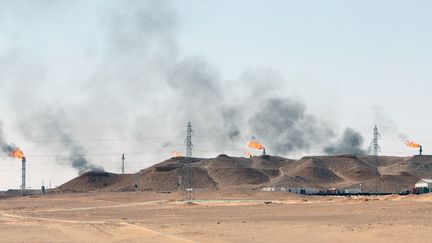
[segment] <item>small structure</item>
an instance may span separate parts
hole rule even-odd
[[[267,192],[272,192],[276,191],[276,188],[274,187],[264,187],[263,186],[262,191]]]
[[[269,192],[277,192],[275,191],[282,192],[287,192],[301,194],[314,194],[318,193],[318,190],[313,188],[296,188],[278,187],[264,187],[260,189],[262,190],[260,191]]]
[[[432,179],[422,179],[418,181],[415,184],[415,188],[427,188],[430,192],[432,188]]]
[[[358,194],[363,192],[361,188],[351,188],[349,189],[344,189],[342,192],[345,194]]]

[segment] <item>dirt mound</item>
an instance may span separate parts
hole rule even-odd
[[[176,158],[172,158],[140,171],[128,179],[119,182],[103,190],[116,191],[131,191],[135,190],[152,191],[174,191],[179,189],[179,183],[184,172],[184,166],[186,162],[192,169],[194,188],[208,188],[212,189],[217,188],[217,183],[209,175],[206,168],[207,163],[206,159],[191,158],[187,159],[183,157]]]
[[[335,173],[329,169],[327,164],[323,160],[315,158],[305,157],[286,167],[283,170],[284,174],[291,177],[301,179],[315,183],[330,183],[343,181],[344,180]]]
[[[432,178],[432,156],[421,156],[417,155],[410,158],[405,161],[406,167],[405,171],[411,174],[420,178]]]
[[[330,184],[334,185],[343,184],[350,184],[354,182],[358,182],[368,180],[373,178],[379,173],[376,169],[357,157],[352,155],[342,155],[338,156],[312,156],[304,157],[282,168],[283,174],[288,177],[294,179],[294,178],[299,179],[300,178],[308,182],[322,184]]]
[[[233,185],[251,184],[256,185],[264,183],[270,181],[269,177],[267,174],[260,170],[252,168],[209,168],[208,170],[210,175],[213,177],[218,184],[222,186]]]
[[[250,158],[236,157],[230,157],[226,155],[222,154],[213,159],[207,159],[208,167],[209,168],[230,168],[228,169],[237,168],[251,168],[252,166],[252,161]]]
[[[411,175],[407,173],[403,173],[400,175],[386,175],[377,177],[370,180],[348,186],[348,188],[361,188],[365,191],[372,192],[390,192],[397,193],[405,189],[414,187],[415,182],[419,179],[418,177]]]
[[[419,178],[432,178],[432,156],[425,155],[421,156],[417,156],[410,157],[404,157],[392,159],[393,163],[386,165],[377,167],[381,175],[400,175],[404,173],[407,173],[411,175],[415,176]],[[380,159],[381,161],[381,156]]]
[[[281,157],[275,156],[264,155],[251,158],[235,157],[230,157],[226,155],[219,155],[218,157],[208,160],[208,173],[221,185],[232,185],[251,184],[255,185],[267,182],[272,178],[280,176],[280,168],[293,162],[293,160],[286,159]]]
[[[120,182],[130,179],[133,176],[130,174],[117,174],[105,172],[93,171],[89,171],[91,172],[87,172],[56,188],[56,191],[63,192],[87,192],[96,191],[102,188],[108,187]]]
[[[252,165],[254,168],[265,169],[274,169],[278,170],[283,167],[293,163],[295,160],[288,159],[281,157],[277,156],[264,155],[260,156],[257,156],[252,158]]]
[[[159,170],[160,167],[156,167],[147,169],[140,172],[139,175],[140,190],[161,191],[171,191],[178,190],[179,186],[179,182],[184,171],[184,168],[180,167],[170,170]],[[193,181],[194,188],[216,188],[217,184],[208,174],[206,169],[199,167],[192,167]]]
[[[323,189],[328,188],[321,184],[314,181],[310,181],[308,178],[301,176],[296,176],[282,175],[271,181],[268,185],[269,186],[281,187],[294,188],[314,188]]]
[[[60,186],[57,190],[65,192],[114,191],[132,191],[136,189],[150,191],[174,191],[179,189],[179,183],[184,172],[184,166],[192,167],[194,188],[219,189],[248,187],[255,188],[262,186],[297,187],[326,189],[334,187],[341,188],[357,188],[362,186],[364,190],[381,192],[388,191],[396,191],[412,187],[418,178],[432,178],[432,156],[397,157],[381,156],[377,159],[372,156],[355,156],[351,155],[329,156],[307,156],[295,161],[281,157],[265,155],[251,158],[232,157],[223,154],[213,158],[189,158],[181,157],[169,159],[145,169],[135,174],[122,175],[103,172],[88,172]]]
[[[407,158],[405,157],[385,156],[381,156],[377,157],[370,155],[366,155],[364,156],[358,156],[358,158],[362,160],[371,166],[376,167],[385,167],[400,163],[404,162]]]
[[[136,189],[150,191],[171,191],[178,190],[181,176],[184,172],[184,165],[192,167],[194,188],[205,188],[214,189],[227,186],[258,185],[268,182],[273,178],[280,176],[280,168],[294,162],[290,160],[281,157],[271,156],[260,156],[252,158],[232,157],[223,154],[213,158],[208,159],[200,158],[189,158],[181,157],[171,158],[132,175],[121,175],[106,173],[91,172],[78,177],[58,188],[58,190],[63,191],[75,192],[100,190],[103,191],[132,191]]]
[[[409,157],[404,160],[411,163],[428,163],[432,162],[432,155],[414,155],[416,156]]]

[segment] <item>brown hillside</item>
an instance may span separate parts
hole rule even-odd
[[[377,177],[367,181],[361,182],[361,187],[359,182],[347,187],[352,188],[361,188],[366,191],[377,192],[399,192],[405,189],[413,187],[415,183],[419,178],[415,176],[411,175],[407,173],[403,173],[400,175],[385,175]]]
[[[315,158],[309,157],[305,157],[288,166],[283,168],[282,170],[284,174],[290,177],[301,178],[306,181],[314,183],[321,184],[336,183],[344,180],[331,170],[329,169],[327,164],[323,160]]]
[[[422,178],[432,178],[432,156],[421,156],[417,155],[412,157],[407,160],[406,161],[407,166],[406,171],[407,172],[413,175],[415,175]]]
[[[375,177],[379,173],[376,169],[357,157],[352,155],[343,155],[339,156],[310,156],[302,158],[282,168],[283,173],[286,181],[288,177],[293,179],[297,178],[298,182],[299,177],[306,182],[317,184],[323,186],[348,185],[357,182],[369,180]],[[276,183],[281,184],[280,180]]]
[[[286,187],[304,187],[325,189],[335,187],[340,188],[361,186],[366,190],[397,190],[405,188],[411,188],[418,178],[432,178],[432,156],[416,156],[407,158],[386,156],[380,157],[376,160],[371,156],[355,156],[351,155],[329,156],[309,156],[296,160],[292,160],[280,157],[267,155],[250,158],[232,157],[225,155],[220,155],[215,158],[191,158],[187,159],[183,157],[172,158],[142,170],[135,174],[121,175],[104,172],[88,172],[60,186],[57,190],[65,192],[114,191],[132,191],[136,189],[154,191],[173,191],[179,189],[178,184],[184,169],[185,162],[193,169],[194,188],[219,189],[230,188],[271,186]]]
[[[379,156],[378,158],[374,158],[376,157],[369,155],[365,155],[367,156],[358,156],[359,158],[371,166],[378,167],[385,167],[393,165],[399,163],[403,162],[403,161],[408,158],[403,157],[387,156]]]
[[[57,188],[56,189],[57,191],[66,192],[89,192],[98,190],[102,188],[108,187],[123,181],[130,179],[132,175],[128,174],[124,174],[124,175],[105,172],[91,171],[83,174],[75,178],[70,181],[65,183]]]

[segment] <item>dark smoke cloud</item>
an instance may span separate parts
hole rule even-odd
[[[91,163],[86,157],[86,153],[83,147],[79,146],[80,145],[68,144],[64,144],[66,149],[69,150],[69,154],[67,158],[68,160],[71,164],[71,166],[77,170],[79,174],[81,174],[87,171],[104,171],[104,169],[100,166]]]
[[[105,171],[102,167],[94,164],[89,161],[86,157],[86,152],[84,148],[76,143],[72,138],[70,134],[69,134],[54,120],[47,120],[48,124],[52,132],[58,135],[58,137],[61,143],[68,152],[67,160],[73,168],[77,170],[79,174],[81,174],[87,171]],[[64,158],[60,158],[58,159],[64,160]]]
[[[167,80],[172,89],[176,91],[176,94],[180,95],[183,97],[189,97],[194,99],[187,99],[191,102],[197,100],[198,102],[203,101],[212,102],[210,105],[214,104],[213,102],[219,102],[223,100],[223,93],[220,84],[221,82],[218,71],[201,58],[193,57],[189,57],[178,62],[177,64],[168,75]]]
[[[183,137],[186,122],[191,121],[196,132],[209,139],[219,150],[232,148],[234,142],[237,147],[246,147],[247,137],[255,136],[266,145],[268,151],[275,154],[288,156],[294,153],[324,147],[327,142],[336,137],[336,132],[324,122],[308,112],[305,104],[292,98],[278,98],[273,94],[286,83],[280,73],[266,68],[247,69],[236,81],[223,80],[219,70],[202,58],[180,56],[176,37],[178,18],[169,1],[158,0],[148,1],[130,1],[92,1],[92,5],[67,3],[67,8],[58,2],[51,6],[49,2],[39,8],[52,14],[60,14],[63,8],[71,12],[67,16],[80,16],[81,11],[91,11],[91,16],[99,15],[98,24],[94,29],[94,35],[102,38],[99,43],[103,46],[87,46],[89,52],[82,58],[90,68],[83,70],[76,62],[60,67],[60,73],[65,70],[76,75],[71,78],[64,74],[51,76],[49,69],[58,62],[57,58],[49,59],[38,63],[49,63],[48,67],[37,66],[37,70],[49,70],[44,75],[31,75],[31,77],[9,79],[14,75],[0,76],[0,82],[19,85],[20,80],[30,80],[33,84],[27,93],[37,93],[45,92],[50,94],[46,100],[40,100],[29,95],[16,95],[10,102],[12,106],[20,106],[18,110],[35,111],[19,118],[19,123],[25,138],[36,143],[41,140],[57,141],[68,155],[59,159],[66,162],[80,173],[89,170],[102,170],[102,167],[88,161],[86,147],[74,138],[81,136],[104,137]],[[362,146],[343,137],[332,150],[348,153]],[[73,86],[76,93],[65,89],[55,90],[47,80],[64,78],[65,87]],[[183,142],[183,138],[168,140],[159,141],[161,149],[181,150],[173,146]],[[126,125],[120,129],[105,129],[99,124],[105,122],[120,121]],[[68,127],[77,124],[96,125],[91,134]],[[59,102],[65,93],[69,97],[77,96],[76,100]],[[169,125],[146,128],[147,124],[164,124],[185,124],[179,126]],[[48,20],[43,24],[55,22],[44,14],[34,19]],[[9,57],[19,56],[26,61],[29,52],[23,52]],[[36,65],[29,65],[12,70],[28,70]],[[82,23],[76,24],[73,19],[69,24],[79,29]],[[33,6],[30,13],[38,15],[41,11],[34,10],[38,6]],[[162,151],[155,149],[158,154],[156,159],[160,159]],[[39,92],[34,92],[33,86],[37,86]],[[51,94],[61,96],[51,99]],[[5,63],[12,63],[8,57]],[[55,108],[46,110],[46,106]],[[137,125],[131,128],[130,123]]]
[[[201,124],[207,124],[214,127],[220,120],[221,110],[224,99],[221,83],[222,83],[219,77],[218,71],[201,58],[191,57],[179,61],[170,72],[166,73],[166,80],[170,88],[174,93],[173,97],[177,102],[177,107],[176,111],[180,111],[185,120],[191,120]],[[200,108],[205,104],[205,109]]]
[[[302,151],[307,151],[313,146],[319,145],[326,141],[334,136],[333,131],[327,127],[325,123],[318,121],[313,115],[306,113],[306,107],[302,102],[287,98],[272,98],[264,101],[260,110],[249,119],[250,128],[252,133],[268,147],[268,149],[274,153],[287,155],[293,152]]]
[[[222,113],[223,124],[224,130],[227,134],[229,138],[233,141],[240,139],[241,134],[241,130],[239,126],[240,126],[241,116],[243,112],[241,110],[234,107],[224,107],[226,108],[222,108],[221,115]]]
[[[363,142],[363,138],[360,133],[350,128],[346,128],[341,138],[335,144],[325,147],[324,150],[327,154],[334,155],[344,154],[363,155],[367,153],[368,152],[362,149]]]
[[[0,154],[3,156],[8,154],[13,151],[16,147],[16,146],[7,142],[3,131],[3,124],[0,120]]]
[[[41,142],[43,144],[57,142],[67,151],[67,156],[58,156],[57,160],[62,163],[66,163],[76,170],[81,174],[87,171],[101,171],[105,170],[101,166],[94,164],[88,160],[85,149],[75,141],[73,137],[67,129],[67,115],[62,110],[49,108],[40,111],[36,114],[31,114],[28,116],[32,119],[26,120],[20,123],[20,128],[25,137],[33,141]]]
[[[243,73],[239,78],[239,82],[243,84],[248,89],[249,93],[249,99],[264,97],[266,95],[282,87],[285,82],[286,82],[281,73],[277,71],[270,68],[249,68],[243,72]]]

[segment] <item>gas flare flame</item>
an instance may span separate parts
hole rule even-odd
[[[417,148],[421,147],[421,145],[412,141],[409,141],[409,140],[404,143],[409,147],[413,148]]]
[[[11,157],[14,158],[22,159],[24,158],[24,154],[23,151],[18,148],[14,149],[9,153],[10,158]]]
[[[181,157],[182,155],[180,152],[176,151],[172,151],[171,156],[174,157]]]
[[[257,149],[259,150],[263,150],[264,148],[264,146],[256,140],[252,140],[248,145],[249,148]]]

